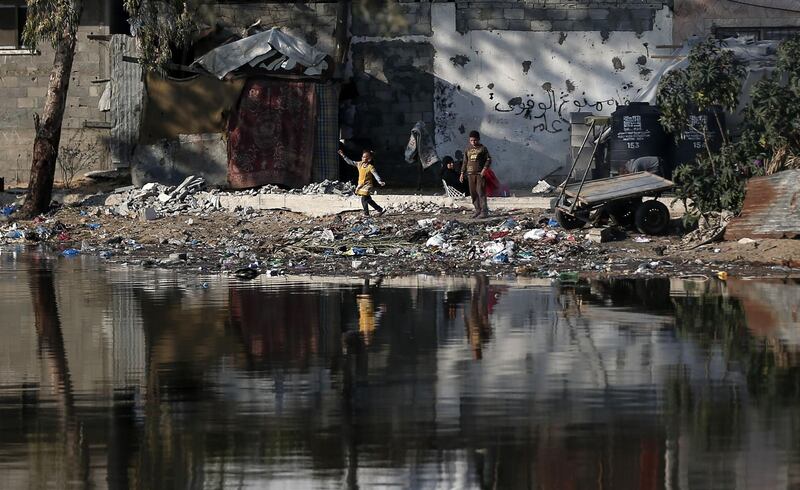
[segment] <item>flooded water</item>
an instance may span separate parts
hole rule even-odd
[[[152,489],[167,488],[498,488],[583,489],[798,488],[800,474],[800,280],[633,279],[553,285],[545,281],[502,281],[484,277],[388,279],[379,283],[350,279],[260,278],[250,282],[123,267],[108,268],[90,258],[59,258],[7,250],[0,252],[0,483],[2,489],[83,487]]]

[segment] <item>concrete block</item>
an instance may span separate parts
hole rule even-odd
[[[604,20],[608,18],[610,13],[608,9],[589,9],[588,11],[590,19],[595,20]]]
[[[495,18],[496,19],[490,19],[487,23],[487,28],[493,30],[508,30],[509,27],[508,20]]]
[[[17,88],[20,84],[19,77],[15,76],[5,76],[0,79],[0,87],[5,88]]]
[[[510,20],[516,19],[520,20],[525,18],[525,13],[523,9],[519,8],[513,8],[509,9],[503,9],[503,18]]]
[[[530,20],[545,20],[549,19],[548,14],[548,9],[542,8],[529,7],[525,7],[524,11],[525,15],[525,19]]]
[[[489,28],[488,20],[468,19],[467,24],[467,30],[485,30]]]
[[[547,18],[552,21],[563,20],[567,19],[568,10],[564,9],[547,9]]]
[[[529,22],[529,29],[532,31],[549,31],[553,30],[553,24],[551,21],[543,20],[534,20]]]
[[[588,240],[597,243],[605,243],[620,240],[625,237],[625,233],[619,229],[613,228],[593,228],[588,232],[586,236]]]
[[[589,18],[589,9],[585,9],[581,8],[582,9],[571,9],[567,11],[567,17],[566,15],[567,20],[583,20]]]
[[[146,207],[141,210],[139,214],[139,219],[144,222],[151,221],[158,219],[158,214],[154,208],[150,207]]]
[[[21,98],[17,99],[17,107],[20,108],[34,108],[36,105],[36,100],[38,99],[28,97],[26,98]]]
[[[508,20],[508,29],[512,31],[526,31],[530,30],[531,22],[523,19],[519,20]]]
[[[27,90],[27,97],[45,97],[47,92],[47,88],[45,87],[28,87]]]

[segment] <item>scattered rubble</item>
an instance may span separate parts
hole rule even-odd
[[[722,240],[727,226],[733,217],[732,213],[725,211],[720,213],[711,213],[701,218],[698,224],[698,228],[684,235],[682,242],[684,246],[690,249],[699,247],[714,242]]]
[[[548,194],[552,193],[556,188],[544,180],[540,180],[531,190],[531,193],[535,195],[544,194]]]
[[[108,204],[65,207],[44,218],[0,224],[0,244],[38,245],[67,257],[77,255],[94,256],[106,261],[209,272],[224,272],[246,281],[261,274],[272,276],[287,274],[355,274],[369,276],[417,274],[485,273],[530,275],[570,282],[579,274],[649,275],[692,274],[732,270],[737,265],[729,263],[739,252],[755,247],[768,252],[771,245],[745,240],[712,248],[703,246],[720,238],[729,217],[720,215],[691,234],[685,244],[677,237],[625,237],[624,231],[616,227],[564,230],[549,212],[528,211],[494,216],[488,219],[471,219],[466,211],[429,202],[396,204],[384,217],[369,219],[357,212],[314,218],[280,210],[266,211],[245,207],[223,212],[219,200],[226,195],[261,193],[352,193],[352,185],[326,181],[294,192],[271,187],[227,193],[206,189],[202,178],[191,177],[175,187],[152,183],[139,188],[121,187],[103,201]],[[798,264],[781,258],[792,254],[778,250],[769,273],[784,274]],[[2,211],[13,217],[14,207]],[[687,253],[687,245],[697,249]]]

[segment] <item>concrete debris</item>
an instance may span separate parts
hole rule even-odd
[[[697,229],[685,235],[682,240],[682,244],[688,248],[696,248],[714,242],[722,240],[728,223],[732,220],[733,214],[727,211],[719,213],[711,213],[700,219]]]
[[[155,209],[151,207],[146,207],[141,209],[139,215],[141,221],[152,221],[158,219],[159,215]]]
[[[609,227],[604,228],[593,228],[587,233],[586,237],[589,241],[597,243],[605,243],[620,240],[625,238],[625,233],[621,229]]]
[[[548,194],[552,192],[555,188],[544,180],[540,180],[531,190],[531,194]]]

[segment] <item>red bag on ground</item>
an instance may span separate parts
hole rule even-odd
[[[509,191],[508,187],[501,184],[496,175],[490,167],[484,171],[484,176],[486,195],[489,197],[506,197],[509,195]]]

